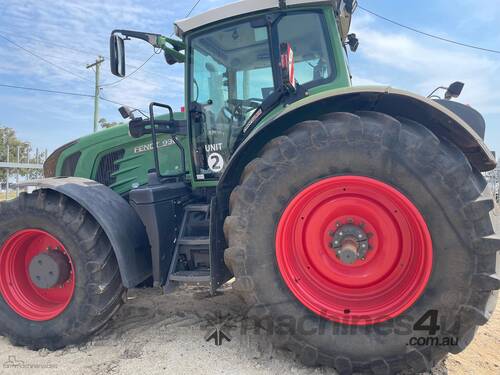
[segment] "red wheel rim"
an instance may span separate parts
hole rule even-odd
[[[60,241],[50,234],[42,230],[36,229],[25,229],[17,232],[10,236],[0,249],[0,292],[7,304],[19,315],[29,320],[36,321],[45,321],[53,319],[62,313],[70,303],[75,289],[75,274],[70,255]],[[38,287],[32,282],[29,272],[29,265],[34,257],[49,249],[59,251],[66,257],[70,267],[70,275],[67,281],[50,289],[43,289]]]
[[[430,276],[432,267],[432,243],[430,234],[424,219],[412,202],[396,189],[375,179],[358,176],[339,176],[324,179],[309,186],[295,196],[286,208],[278,224],[276,236],[276,253],[279,270],[286,284],[299,301],[315,313],[334,321],[351,325],[367,325],[382,322],[398,316],[414,304],[424,290]],[[351,265],[342,261],[333,247],[332,236],[338,236],[345,223],[351,223],[366,231],[370,249],[363,258],[357,258]]]

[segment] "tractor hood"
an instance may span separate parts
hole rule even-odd
[[[184,34],[191,31],[207,25],[235,17],[261,11],[292,7],[312,5],[331,5],[335,12],[341,35],[343,41],[346,38],[349,30],[352,14],[357,4],[356,0],[243,0],[220,7],[212,9],[208,11],[190,18],[180,20],[175,22],[175,32],[178,37],[183,38]]]

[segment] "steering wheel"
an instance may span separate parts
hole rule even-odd
[[[245,114],[251,111],[256,109],[262,104],[263,100],[264,99],[256,98],[250,98],[248,99],[229,99],[228,98],[227,103],[235,107],[236,108],[240,108],[242,113]]]

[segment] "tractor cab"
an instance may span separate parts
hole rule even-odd
[[[310,1],[277,1],[272,5],[267,1],[242,1],[175,23],[176,34],[183,42],[158,35],[116,29],[111,36],[111,68],[114,75],[125,76],[124,41],[130,38],[138,38],[149,42],[155,47],[163,49],[167,63],[185,63],[186,77],[186,100],[188,131],[192,177],[196,181],[217,181],[235,150],[259,123],[263,119],[287,105],[306,97],[310,90],[318,91],[350,84],[342,53],[342,44],[346,37],[354,2]],[[151,125],[154,113],[150,112],[150,118],[141,122],[137,120],[130,122],[135,131],[142,127],[153,133],[174,132],[175,122],[171,116],[171,123]],[[142,136],[145,131],[131,132]]]
[[[304,97],[307,89],[324,84],[334,79],[335,66],[331,44],[322,12],[314,10],[280,11],[268,14],[263,14],[198,31],[189,37],[188,93],[191,131],[191,140],[195,151],[194,160],[197,179],[212,179],[218,176],[238,145],[253,126],[274,108],[288,100],[297,100]]]

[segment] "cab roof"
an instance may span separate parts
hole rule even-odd
[[[349,22],[350,25],[350,16],[354,7],[355,1],[335,0],[243,0],[209,10],[201,14],[188,18],[180,20],[175,22],[175,32],[177,36],[181,38],[188,32],[209,24],[224,20],[230,18],[260,11],[277,9],[282,8],[286,5],[286,7],[290,7],[311,4],[332,5],[337,11],[337,15],[342,14],[342,10],[346,7],[345,3],[350,3]],[[342,37],[345,38],[344,31]]]

